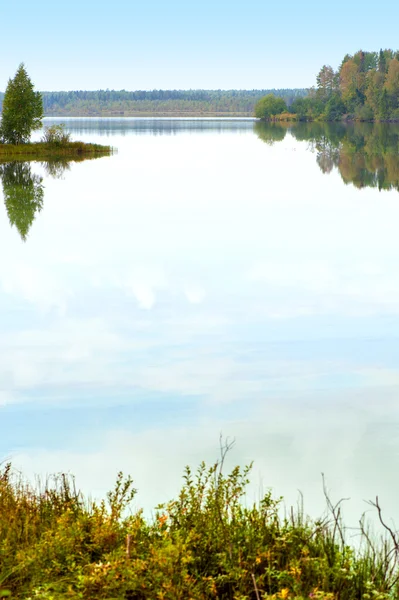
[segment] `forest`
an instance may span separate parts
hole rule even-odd
[[[309,90],[309,96],[295,99],[289,108],[290,112],[295,114],[297,120],[318,120],[335,121],[344,120],[367,121],[399,121],[399,52],[388,49],[382,50],[378,52],[368,52],[360,50],[353,55],[346,54],[336,72],[330,65],[324,65],[320,70],[316,79],[316,87]],[[270,114],[266,114],[264,118],[270,118]]]
[[[296,99],[307,95],[308,89],[297,89],[232,90],[187,90],[117,91],[113,90],[42,92],[44,112],[45,116],[137,116],[155,113],[176,116],[184,115],[191,116],[253,116],[255,103],[262,97],[270,93],[283,98],[288,106]],[[0,111],[4,94],[0,94]]]

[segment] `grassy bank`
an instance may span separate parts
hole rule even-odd
[[[82,157],[104,156],[112,154],[113,150],[111,146],[107,146],[78,141],[59,144],[40,142],[21,144],[16,145],[10,144],[0,144],[0,161],[23,160],[52,160],[63,157],[67,158]]]
[[[206,599],[255,600],[270,598],[309,598],[329,600],[386,600],[399,597],[396,579],[398,572],[398,548],[395,533],[387,540],[374,541],[362,523],[359,532],[361,543],[356,551],[348,545],[339,505],[332,505],[327,497],[327,513],[318,520],[307,519],[301,510],[293,511],[285,518],[280,516],[279,501],[267,493],[257,505],[246,506],[243,500],[250,469],[237,467],[229,474],[223,474],[223,459],[211,467],[201,464],[195,474],[186,468],[182,489],[176,499],[157,508],[152,520],[145,520],[141,511],[130,513],[128,507],[135,493],[132,480],[119,475],[115,487],[107,496],[107,502],[97,503],[87,500],[76,489],[72,478],[62,475],[49,479],[46,484],[31,487],[8,464],[0,472],[0,597],[10,594],[16,598],[55,599],[199,600]]]

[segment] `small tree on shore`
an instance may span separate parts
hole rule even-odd
[[[40,128],[42,124],[43,112],[43,103],[41,94],[34,91],[34,87],[28,75],[23,63],[21,63],[13,79],[9,80],[5,93],[3,102],[2,117],[0,128],[0,136],[5,143],[18,144],[29,142],[32,131]]]
[[[255,106],[255,117],[266,120],[269,119],[275,115],[280,114],[287,111],[287,106],[283,98],[277,97],[273,94],[268,95],[263,97],[259,100]]]

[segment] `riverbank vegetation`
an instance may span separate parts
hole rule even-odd
[[[7,464],[0,471],[0,596],[41,600],[81,599],[174,600],[226,599],[231,600],[289,599],[348,600],[386,600],[399,598],[398,577],[398,537],[390,528],[382,527],[389,537],[375,540],[361,518],[356,549],[350,546],[341,515],[341,503],[333,504],[326,493],[327,512],[316,521],[306,517],[301,507],[281,516],[281,500],[267,492],[258,504],[248,504],[244,497],[251,467],[236,467],[228,474],[223,473],[224,451],[221,460],[210,466],[201,464],[195,473],[186,467],[181,491],[175,499],[156,508],[153,518],[145,519],[141,510],[130,511],[129,506],[136,493],[131,478],[119,474],[116,484],[103,503],[90,501],[77,491],[73,478],[62,474],[34,486],[29,484]],[[383,525],[384,521],[377,499],[374,505]]]
[[[290,104],[289,111],[291,120],[298,120],[311,121],[316,120],[335,121],[344,120],[367,121],[399,121],[399,51],[382,50],[378,52],[368,52],[360,50],[353,55],[346,54],[336,72],[330,65],[324,65],[320,70],[316,79],[316,87],[311,89],[306,97],[297,98]],[[255,113],[259,118],[267,120],[280,120],[280,114],[288,111],[287,105],[277,113],[271,113],[267,110],[263,111],[260,102],[255,106]],[[281,119],[287,120],[286,113]]]

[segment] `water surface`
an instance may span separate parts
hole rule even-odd
[[[1,167],[3,198],[0,226],[3,254],[0,266],[0,458],[10,459],[27,474],[72,471],[81,487],[98,495],[111,485],[119,469],[132,474],[139,491],[136,503],[148,508],[176,493],[184,465],[217,458],[220,434],[237,439],[229,464],[255,462],[251,499],[268,486],[294,503],[299,488],[305,495],[305,507],[314,514],[322,505],[321,471],[325,474],[334,498],[351,496],[346,510],[351,519],[367,508],[361,501],[379,495],[387,515],[398,518],[399,401],[399,256],[398,131],[396,127],[299,125],[293,128],[255,124],[249,120],[64,119],[73,138],[114,145],[119,151],[113,156],[70,165],[64,170],[37,163]],[[24,200],[18,200],[15,181],[24,191]]]

